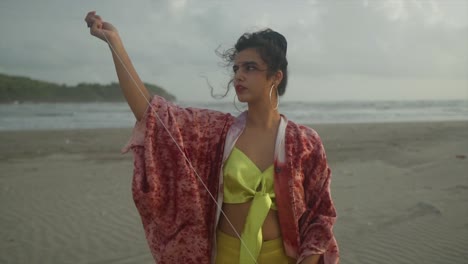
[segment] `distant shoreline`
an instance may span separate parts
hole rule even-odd
[[[81,101],[77,100],[76,101],[70,100],[63,100],[43,101],[29,101],[31,100],[25,101],[21,101],[17,100],[13,101],[0,101],[0,105],[11,105],[32,104],[44,104],[65,103],[75,104],[100,103],[126,103],[125,99],[114,100],[110,100],[101,99],[97,100],[85,100]]]
[[[403,122],[407,123],[441,121],[468,121],[468,105],[464,102],[425,102],[418,101],[414,102],[351,102],[305,103],[283,102],[279,111],[288,119],[301,124],[384,123],[394,123]],[[85,102],[81,101],[23,102],[0,104],[0,130],[26,130],[100,128],[119,128],[131,126],[134,122],[134,117],[127,103],[122,100],[107,101],[99,100],[91,100]],[[187,107],[197,109],[207,109],[231,114],[235,116],[239,114],[234,107],[231,102],[209,102],[201,103],[180,101],[175,104],[181,107]]]

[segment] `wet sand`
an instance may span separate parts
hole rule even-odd
[[[423,123],[347,124],[311,125],[322,136],[333,175],[332,193],[339,215],[334,231],[341,250],[342,263],[465,263],[468,258],[468,122],[434,122]],[[120,150],[130,136],[131,129],[98,129],[94,130],[56,131],[18,131],[0,132],[0,250],[0,263],[153,263],[144,235],[139,217],[131,197],[132,154],[120,155]]]

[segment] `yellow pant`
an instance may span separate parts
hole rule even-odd
[[[240,241],[239,239],[226,234],[218,229],[217,234],[217,251],[216,264],[239,264],[239,257]],[[264,241],[257,261],[258,264],[292,264],[297,262],[294,259],[286,256],[283,248],[282,238],[279,238],[274,240]]]

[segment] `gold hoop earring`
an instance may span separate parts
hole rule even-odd
[[[278,89],[274,89],[276,90],[276,92],[277,102],[276,107],[273,108],[273,110],[277,110],[279,106],[279,96]],[[272,94],[273,88],[275,88],[275,84],[273,84],[270,89],[269,97],[270,99],[270,106],[272,103]]]

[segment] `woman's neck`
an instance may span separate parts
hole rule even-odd
[[[253,128],[263,129],[268,130],[273,129],[277,129],[280,122],[281,117],[278,111],[279,110],[275,110],[269,105],[255,104],[257,105],[249,105],[249,108],[247,116],[247,126]]]

